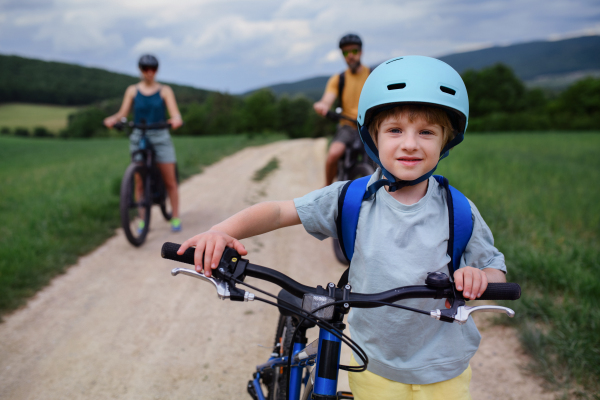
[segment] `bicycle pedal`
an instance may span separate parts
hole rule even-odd
[[[249,380],[247,386],[247,390],[249,394],[252,398],[254,400],[259,400],[252,380]]]

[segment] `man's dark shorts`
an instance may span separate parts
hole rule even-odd
[[[346,125],[338,125],[337,130],[332,142],[339,142],[343,143],[346,147],[350,147],[356,140],[360,140],[359,134],[357,129],[353,127]]]

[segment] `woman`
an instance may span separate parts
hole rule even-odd
[[[143,55],[138,63],[142,76],[141,83],[127,87],[120,110],[115,114],[105,119],[104,123],[107,127],[111,128],[123,118],[127,117],[133,104],[135,124],[140,123],[143,119],[147,125],[165,121],[165,107],[171,117],[167,121],[173,129],[179,128],[182,124],[181,116],[172,90],[169,86],[160,84],[154,80],[158,66],[158,61],[153,55]],[[147,130],[146,135],[156,152],[156,163],[161,172],[172,207],[171,231],[177,232],[181,230],[181,221],[179,217],[179,204],[176,174],[176,161],[175,152],[168,129],[159,129],[157,130]],[[130,149],[132,153],[137,150],[141,134],[140,129],[135,129],[130,137]],[[141,194],[143,189],[141,179],[136,179],[136,192]]]

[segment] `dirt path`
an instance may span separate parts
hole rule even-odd
[[[170,234],[167,223],[155,213],[147,243],[140,249],[131,247],[120,232],[41,291],[22,309],[7,317],[0,327],[0,399],[242,399],[249,398],[244,389],[254,366],[268,358],[278,311],[260,302],[240,304],[217,300],[213,288],[188,277],[170,277],[170,270],[176,265],[159,257],[160,247],[164,241],[179,242],[243,208],[258,201],[295,198],[319,187],[322,181],[326,140],[297,140],[246,149],[221,161],[183,184],[181,190],[184,231],[180,234]],[[520,353],[514,332],[505,328],[483,328],[482,348],[472,362],[473,372],[472,393],[474,399],[550,399],[554,397],[543,393],[536,380],[522,375],[520,368],[527,361]],[[310,286],[337,280],[342,270],[333,257],[330,241],[320,242],[305,233],[301,225],[244,241],[250,253],[248,257],[254,263],[276,268]],[[280,168],[262,182],[253,182],[251,176],[274,156],[280,159]],[[347,378],[341,377],[341,387],[347,387]],[[350,356],[345,352],[343,362]]]

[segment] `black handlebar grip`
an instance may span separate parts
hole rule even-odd
[[[165,242],[162,247],[161,252],[161,257],[167,259],[177,261],[188,264],[194,265],[194,256],[195,248],[191,247],[186,250],[182,256],[178,255],[177,252],[180,246],[180,244],[169,242]]]
[[[485,291],[480,298],[477,298],[477,300],[516,300],[520,298],[521,294],[521,290],[520,286],[516,283],[489,283]]]
[[[340,119],[340,114],[338,114],[330,110],[325,114],[326,118],[328,118],[334,121],[339,121]]]

